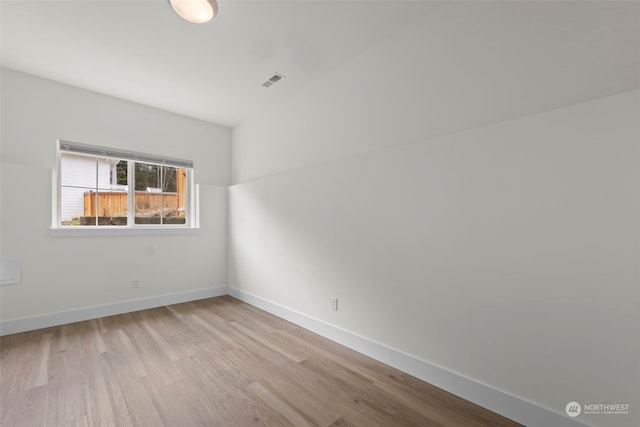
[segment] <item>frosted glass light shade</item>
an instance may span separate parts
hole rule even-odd
[[[218,6],[216,0],[169,0],[170,3],[175,12],[181,17],[186,20],[193,23],[204,23],[209,21],[217,15],[218,11]]]

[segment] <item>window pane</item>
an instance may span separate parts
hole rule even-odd
[[[135,224],[186,224],[186,170],[182,168],[142,163],[135,163],[136,192],[135,197]]]
[[[185,202],[186,200],[184,192],[186,188],[186,173],[184,169],[164,166],[162,169],[163,201],[163,224],[185,224]],[[182,187],[182,194],[178,191],[180,188],[179,183]]]
[[[69,226],[92,225],[96,225],[95,214],[95,189],[76,187],[61,187],[61,204],[60,208],[61,216],[61,225]]]
[[[112,181],[118,186],[128,186],[128,162],[125,160],[121,160],[116,164],[115,171],[115,178],[112,174]]]
[[[99,161],[99,185],[97,202],[98,216],[98,225],[115,226],[127,226],[128,199],[127,188],[127,161],[116,159],[106,159],[102,162]]]
[[[162,195],[160,192],[142,191],[136,191],[135,196],[135,224],[161,224],[161,217],[162,211],[160,208]]]
[[[161,179],[160,175],[161,171],[161,166],[152,164],[142,163],[135,162],[135,191],[148,191],[161,190]]]
[[[116,159],[90,157],[73,154],[66,154],[61,157],[61,192],[60,205],[61,217],[60,224],[76,226],[83,225],[89,226],[102,225],[127,225],[127,162]]]
[[[189,168],[142,162],[114,157],[108,157],[104,150],[74,152],[69,150],[65,151],[61,149],[60,157],[59,224],[65,226],[131,226],[137,224],[186,224],[188,215],[188,188],[187,177],[190,172]],[[133,199],[133,206],[128,205]]]
[[[128,196],[126,191],[99,191],[97,200],[98,204],[97,208],[99,213],[98,220],[98,225],[108,225],[123,226],[127,225],[127,218]]]
[[[61,204],[60,208],[61,218],[61,225],[78,226],[85,225],[96,226],[95,202],[96,204],[95,192],[97,185],[98,167],[99,159],[70,154],[72,155],[63,155],[61,159]]]

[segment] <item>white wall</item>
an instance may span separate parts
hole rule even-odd
[[[230,187],[230,286],[337,326],[558,412],[569,402],[630,403],[633,411],[629,416],[583,416],[580,421],[608,427],[640,425],[640,345],[638,341],[640,270],[640,179],[639,166],[640,90],[528,117],[284,173]],[[340,311],[329,311],[329,298],[339,297]]]
[[[2,69],[2,113],[1,148],[2,161],[1,226],[1,255],[22,258],[22,284],[0,287],[1,307],[0,319],[4,321],[169,294],[190,292],[226,285],[226,187],[230,181],[231,130],[227,128],[161,111],[9,70]],[[58,138],[85,143],[194,160],[196,183],[200,185],[201,229],[197,235],[84,237],[55,237],[50,236],[51,212],[52,169],[56,166],[56,142]],[[140,289],[132,289],[133,278],[141,281]]]
[[[544,3],[477,2],[441,7],[422,22],[390,38],[322,78],[286,104],[275,107],[233,130],[233,184],[229,191],[230,221],[229,284],[236,292],[330,324],[532,402],[564,416],[567,402],[631,404],[630,416],[582,415],[577,420],[593,426],[640,426],[640,344],[637,337],[640,320],[640,79],[640,61],[617,47],[638,45],[638,4],[597,2],[581,6],[566,2]],[[339,297],[340,311],[330,312],[329,297]],[[530,427],[552,425],[539,419]]]

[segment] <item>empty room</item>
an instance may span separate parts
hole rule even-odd
[[[640,1],[158,0],[0,0],[0,265],[0,426],[55,426],[213,426],[640,427]]]

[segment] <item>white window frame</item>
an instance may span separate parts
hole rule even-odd
[[[130,235],[158,235],[181,234],[197,234],[199,229],[198,198],[198,187],[194,181],[194,168],[193,161],[111,148],[79,143],[59,139],[57,143],[57,166],[53,173],[52,221],[51,232],[55,237],[70,236]],[[81,156],[99,158],[111,157],[128,161],[128,186],[127,193],[128,199],[127,220],[127,225],[96,225],[86,226],[62,225],[61,209],[62,205],[62,180],[61,165],[63,153],[77,154]],[[186,193],[186,209],[185,224],[135,224],[135,201],[134,166],[135,162],[182,168],[186,169],[187,176]]]

